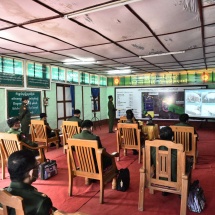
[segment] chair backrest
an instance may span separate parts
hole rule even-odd
[[[21,149],[20,142],[18,138],[18,135],[17,134],[1,133],[0,134],[0,144],[1,156],[3,156],[3,158],[7,160],[10,155],[11,154],[16,151],[20,150]]]
[[[127,117],[125,116],[121,116],[119,120],[118,119],[118,123],[123,123],[127,121]],[[136,122],[135,118],[132,118],[133,123],[137,123]]]
[[[9,215],[8,211],[8,207],[12,208],[16,211],[16,215],[25,215],[24,209],[23,206],[23,200],[22,198],[18,196],[14,196],[9,193],[5,190],[1,189],[0,192],[0,202],[2,206],[2,208],[0,210],[0,214],[7,215]]]
[[[183,146],[180,144],[176,144],[170,141],[162,140],[147,141],[145,143],[145,149],[143,149],[143,165],[146,171],[146,185],[149,189],[153,189],[162,191],[176,193],[180,194],[181,192],[182,180],[182,176],[185,175],[186,160],[185,156],[185,152],[183,152]],[[176,162],[177,160],[176,168],[177,172],[176,177],[176,181],[172,180],[172,156],[176,156]],[[155,170],[154,175],[152,172],[152,153],[155,153]],[[174,154],[172,150],[176,150]],[[164,147],[166,147],[165,149],[164,151]]]
[[[42,142],[46,141],[48,137],[47,136],[46,125],[45,125],[43,120],[31,120],[31,124],[30,126],[32,141],[41,142]]]
[[[80,133],[81,129],[78,125],[78,122],[76,121],[63,121],[62,123],[62,127],[63,137],[66,144],[68,138],[72,138],[73,136],[74,135]]]
[[[118,134],[118,138],[124,137],[123,138],[123,144],[125,148],[132,148],[138,144],[139,142],[140,144],[140,130],[138,128],[138,124],[136,123],[119,123],[117,124]]]
[[[184,126],[170,126],[172,130],[174,133],[174,138],[173,142],[177,143],[181,143],[183,145],[185,152],[188,152],[192,150],[195,150],[195,144],[193,144],[193,141],[195,141],[194,132],[194,127]]]
[[[79,176],[96,179],[101,179],[102,175],[102,168],[101,161],[102,163],[101,155],[103,154],[99,153],[99,150],[103,150],[98,148],[98,145],[97,140],[90,140],[74,139],[70,139],[70,138],[66,141],[68,141],[68,148],[69,154],[67,151],[68,161],[68,168],[72,171],[75,176]]]

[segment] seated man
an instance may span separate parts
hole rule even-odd
[[[179,117],[179,120],[180,122],[174,125],[177,126],[184,126],[193,127],[193,126],[188,123],[189,117],[189,115],[184,113],[185,114],[181,114]],[[198,133],[196,131],[194,127],[194,133],[197,135],[197,141],[199,138]]]
[[[83,121],[83,120],[80,119],[80,117],[81,111],[79,109],[75,109],[77,110],[74,110],[74,115],[70,118],[67,119],[67,121],[77,121],[78,122],[78,126],[81,127],[81,125]]]
[[[27,150],[21,150],[13,153],[9,156],[8,161],[8,171],[10,175],[11,182],[9,187],[4,189],[13,195],[22,197],[23,199],[24,210],[26,215],[46,215],[53,214],[57,209],[53,207],[51,199],[43,193],[37,191],[37,189],[31,185],[31,184],[37,180],[38,176],[38,168],[39,166],[32,152]],[[9,209],[9,215],[15,215],[14,209]],[[67,214],[66,212],[61,214]]]
[[[127,110],[126,113],[127,120],[123,123],[134,123],[133,118],[134,120],[134,116],[132,110]],[[144,147],[145,143],[144,133],[143,135],[142,130],[141,128],[140,138],[141,146],[142,147]],[[132,150],[134,155],[137,155],[138,153],[138,151],[134,149]]]
[[[18,139],[28,145],[32,147],[38,147],[38,144],[33,142],[27,138],[23,132],[21,131],[20,126],[20,122],[19,118],[12,117],[7,120],[7,123],[10,128],[8,131],[8,133],[13,134],[18,134]],[[40,155],[39,154],[38,150],[32,150],[33,154],[34,152],[34,156]],[[44,155],[45,157],[45,152]],[[30,150],[29,148],[28,150]]]
[[[73,136],[73,138],[78,139],[93,140],[97,140],[98,144],[98,148],[104,148],[101,143],[99,136],[94,135],[92,132],[93,126],[93,122],[89,120],[85,120],[82,124],[82,132]],[[112,165],[112,159],[110,157],[104,156],[103,157],[103,169],[105,169],[109,166]]]
[[[50,127],[48,122],[47,121],[47,114],[45,113],[40,113],[40,120],[43,120],[45,125],[46,125],[48,139],[49,138],[57,136],[59,140],[59,147],[62,147],[61,143],[60,145],[61,139],[59,135],[59,131],[61,130],[57,129],[53,129]],[[50,146],[51,147],[55,146],[55,144],[53,143],[51,143]]]
[[[171,153],[171,180],[175,182],[177,181],[177,151],[173,149]],[[160,129],[160,139],[163,140],[167,140],[172,141],[173,139],[174,134],[172,130],[169,126],[165,126]],[[151,151],[151,162],[154,167],[156,166],[156,152],[154,148],[152,148]],[[186,162],[186,171],[190,171],[192,166],[192,164],[188,159]],[[167,148],[163,146],[161,149],[166,151],[167,149]],[[166,193],[161,193],[164,195],[166,195]],[[163,180],[165,180],[164,178]]]

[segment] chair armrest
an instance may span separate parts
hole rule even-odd
[[[99,148],[98,151],[99,153],[108,157],[114,158],[115,157],[119,157],[119,153],[118,152],[114,152],[111,154],[109,154],[108,151],[107,153],[105,148]]]
[[[20,142],[20,146],[21,145],[33,150],[40,150],[48,148],[44,145],[38,146],[39,147],[34,147],[30,146],[23,142]]]

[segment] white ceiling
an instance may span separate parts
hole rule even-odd
[[[121,68],[130,67],[134,74],[142,74],[150,71],[154,72],[171,71],[184,71],[192,69],[206,69],[215,67],[215,0],[141,0],[134,2],[127,2],[127,4],[110,8],[106,8],[107,4],[119,2],[123,0],[108,1],[102,0],[0,0],[0,55],[26,59],[49,64],[66,67],[97,74],[103,74],[107,71]],[[71,59],[83,60],[94,59],[98,63],[91,65],[63,65],[64,61]],[[163,56],[140,59],[138,55],[148,55],[169,52],[181,51],[183,50],[187,51],[183,54]],[[86,12],[86,10],[94,8],[104,6],[103,10],[91,12]],[[64,18],[69,14],[73,14],[73,18]],[[74,16],[75,12],[83,12],[83,14]]]

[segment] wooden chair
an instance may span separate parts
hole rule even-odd
[[[193,158],[193,169],[195,169],[195,167],[197,160],[197,134],[194,134],[194,127],[182,126],[170,126],[172,130],[174,133],[174,140],[173,142],[177,143],[181,143],[183,146],[187,156],[192,156]]]
[[[63,121],[62,124],[62,129],[63,139],[63,143],[64,147],[63,148],[64,153],[65,153],[66,147],[67,146],[67,142],[68,138],[70,138],[74,137],[72,136],[81,132],[81,128],[78,126],[78,122],[74,121]]]
[[[13,208],[15,209],[16,215],[25,215],[23,204],[23,200],[22,197],[16,196],[11,195],[10,193],[5,190],[1,189],[0,192],[0,202],[2,206],[0,208],[0,215],[9,215],[8,211],[8,207]]]
[[[125,116],[121,116],[119,120],[118,119],[118,123],[123,123],[127,121],[127,117]],[[133,123],[137,123],[138,122],[134,119],[136,118],[134,118],[132,119]]]
[[[138,129],[138,124],[136,123],[118,123],[117,126],[117,130],[116,134],[117,140],[117,152],[119,153],[118,162],[120,159],[120,149],[124,149],[124,156],[128,155],[127,154],[127,149],[134,149],[138,151],[138,163],[142,162],[141,161],[141,146],[140,135],[141,131],[142,130]]]
[[[113,154],[108,154],[104,148],[98,148],[98,144],[96,140],[88,140],[72,139],[68,139],[67,161],[68,165],[69,185],[69,193],[70,197],[72,194],[73,182],[73,178],[77,176],[93,179],[100,180],[100,203],[104,203],[104,185],[112,180],[112,189],[116,189],[116,177],[118,173],[117,166],[116,168],[115,157],[119,155],[117,153]],[[104,172],[103,167],[102,156],[107,156],[111,157],[112,161],[112,165],[108,167]]]
[[[51,143],[55,143],[57,148],[59,148],[59,136],[57,131],[55,131],[55,136],[53,137],[48,138],[46,125],[45,125],[43,120],[31,120],[30,128],[31,132],[32,141],[35,142],[44,142],[47,148],[46,148],[48,152],[48,145]]]
[[[1,156],[2,174],[2,179],[5,179],[5,167],[7,163],[8,157],[14,152],[22,149],[23,147],[23,146],[29,149],[33,150],[37,150],[39,151],[39,155],[35,158],[41,163],[44,162],[45,158],[44,157],[44,152],[43,150],[47,147],[45,146],[32,147],[24,143],[19,141],[18,136],[17,134],[0,133],[0,150]]]
[[[177,194],[181,194],[181,200],[180,215],[186,215],[187,208],[188,188],[189,174],[186,174],[185,170],[186,168],[186,157],[185,153],[181,144],[176,144],[170,141],[160,140],[149,141],[147,140],[145,144],[145,148],[142,149],[143,153],[143,166],[140,170],[140,176],[139,195],[138,210],[143,212],[144,208],[144,204],[145,198],[144,193],[145,187],[149,188],[150,193],[154,195],[154,190],[171,193]],[[172,155],[171,150],[173,149],[177,150],[177,182],[172,181],[171,176],[171,157]],[[155,171],[153,171],[151,160],[151,146],[156,150],[156,162]],[[168,151],[158,149],[162,146],[167,147]],[[164,204],[168,204],[167,202]]]

